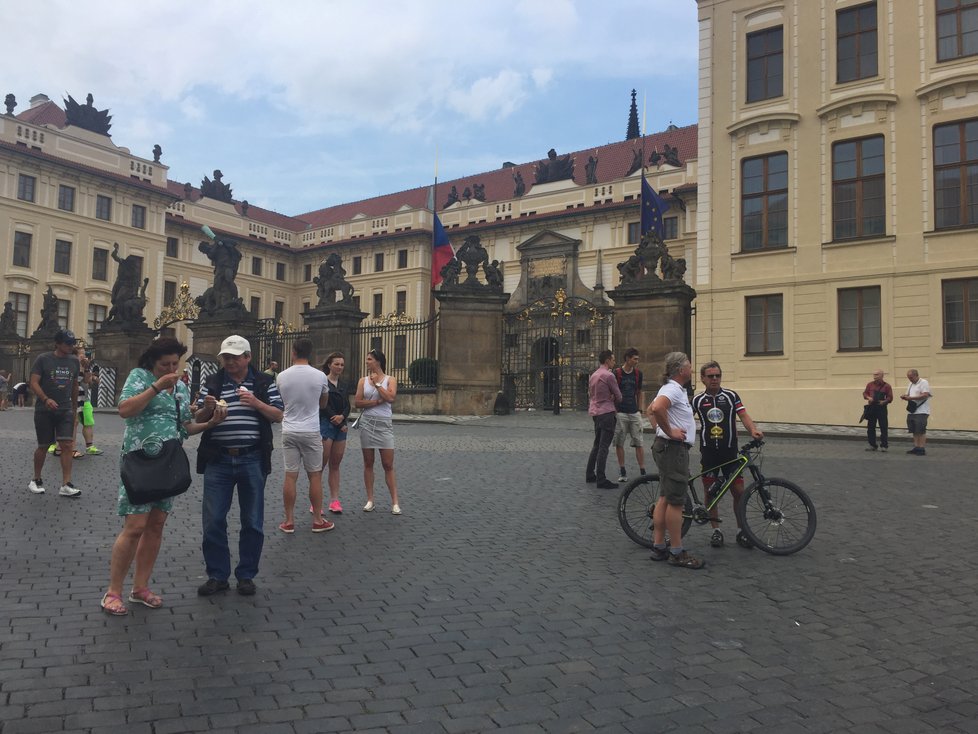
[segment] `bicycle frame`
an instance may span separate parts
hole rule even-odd
[[[752,462],[751,458],[745,453],[738,453],[737,457],[731,460],[709,468],[698,474],[690,477],[688,481],[689,491],[694,503],[694,509],[698,506],[705,507],[707,514],[714,509],[736,480],[742,476],[745,469],[749,470],[755,483],[763,481],[763,477],[759,469]],[[698,497],[695,486],[696,480],[715,472],[719,474],[719,470],[732,464],[738,464],[737,468],[722,484],[719,489],[712,489],[713,497],[709,504],[703,505]]]

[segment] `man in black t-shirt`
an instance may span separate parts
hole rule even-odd
[[[737,416],[754,439],[762,439],[763,434],[747,413],[738,394],[734,391],[721,386],[722,371],[718,363],[712,360],[701,367],[700,375],[706,389],[692,398],[692,409],[700,424],[698,435],[701,457],[701,472],[737,458],[738,449],[737,434]],[[731,464],[703,477],[705,500],[707,504],[712,500],[712,485],[718,480],[721,472],[726,480],[732,474],[737,465]],[[741,524],[738,509],[744,489],[744,483],[742,475],[730,486],[739,532]],[[718,511],[715,507],[711,512],[711,524],[714,530],[710,543],[714,547],[722,547],[724,535],[719,531]]]
[[[625,441],[630,438],[630,443],[634,447],[640,474],[645,475],[644,449],[642,431],[642,417],[641,408],[642,404],[643,376],[637,366],[639,361],[639,351],[633,347],[624,350],[622,366],[612,371],[622,394],[622,402],[617,406],[616,423],[613,441],[619,466],[618,483],[628,481],[625,466]]]
[[[41,475],[48,447],[56,440],[61,450],[60,458],[63,481],[58,495],[68,497],[78,497],[81,491],[71,483],[74,418],[78,403],[78,378],[80,371],[80,364],[73,352],[77,340],[72,331],[60,330],[55,336],[55,351],[39,355],[32,368],[30,378],[30,388],[36,397],[34,419],[37,444],[34,454],[34,477],[27,487],[33,494],[45,493]]]

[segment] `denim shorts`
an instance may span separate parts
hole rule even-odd
[[[348,433],[348,424],[344,423],[338,426],[327,420],[320,421],[320,433],[323,441],[329,440],[336,441],[346,441]]]

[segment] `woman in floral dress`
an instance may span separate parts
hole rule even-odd
[[[218,408],[208,423],[196,423],[191,420],[189,388],[180,380],[178,365],[187,348],[174,338],[156,339],[139,359],[138,366],[129,374],[120,396],[119,413],[126,420],[122,454],[141,448],[145,442],[150,445],[173,439],[184,440],[187,436],[199,433],[220,423],[226,416],[226,408]],[[163,528],[173,504],[172,498],[145,505],[132,505],[120,480],[118,499],[118,514],[124,518],[124,524],[113,546],[110,568],[110,583],[101,603],[102,610],[110,614],[120,616],[129,613],[122,597],[122,585],[135,558],[133,585],[128,600],[155,609],[163,605],[163,599],[149,589],[149,580],[161,545]]]

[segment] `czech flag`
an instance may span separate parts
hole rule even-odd
[[[434,214],[432,255],[431,266],[431,286],[433,287],[442,281],[441,270],[446,264],[454,258],[455,252],[452,246],[440,220],[436,214]]]

